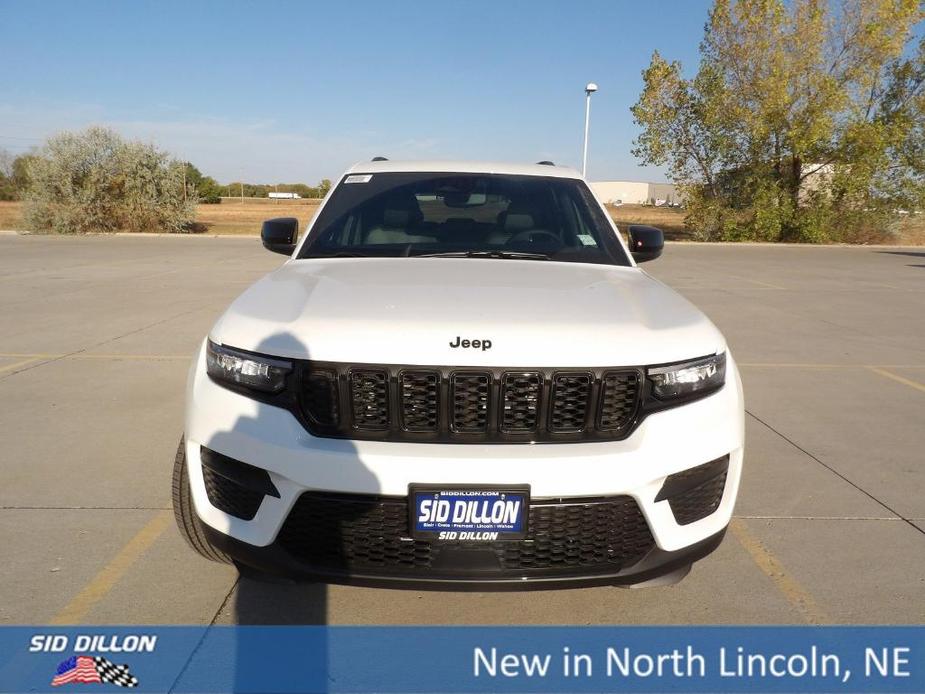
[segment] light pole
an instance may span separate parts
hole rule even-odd
[[[598,86],[592,82],[587,84],[585,88],[586,94],[586,108],[584,134],[583,155],[582,176],[586,178],[587,169],[588,147],[590,112],[591,95],[598,90]]]

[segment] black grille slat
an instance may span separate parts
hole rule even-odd
[[[438,408],[440,379],[438,374],[430,372],[402,372],[400,379],[400,399],[402,414],[402,423],[404,428],[410,431],[433,432],[437,431],[438,425]]]
[[[502,411],[501,432],[520,433],[535,431],[537,427],[542,381],[541,375],[533,372],[509,373],[503,376],[501,402]]]
[[[470,369],[449,367],[351,364],[305,361],[299,366],[294,379],[296,397],[291,400],[308,431],[317,436],[365,440],[472,443],[605,441],[626,438],[640,420],[644,378],[641,368],[571,370],[540,368],[524,371],[500,368]]]
[[[598,415],[598,428],[603,431],[618,431],[628,428],[632,422],[637,408],[639,384],[639,375],[637,371],[606,372],[603,377]]]
[[[479,433],[487,431],[491,376],[487,374],[454,374],[452,381],[452,423],[454,431],[465,433]]]
[[[291,555],[315,569],[389,575],[412,573],[416,575],[440,574],[440,553],[462,547],[461,543],[442,543],[410,538],[407,498],[306,492],[298,499],[280,532],[278,542]],[[523,540],[511,540],[464,545],[491,551],[497,559],[499,575],[564,575],[576,571],[583,573],[615,573],[638,562],[656,545],[636,500],[626,495],[599,499],[579,499],[532,502],[529,508],[528,536]],[[468,574],[465,568],[456,567],[453,574],[459,577]],[[474,566],[471,571],[476,577],[482,570]]]
[[[308,371],[303,380],[303,388],[301,392],[303,409],[313,422],[325,427],[336,426],[339,422],[339,402],[337,390],[337,377],[336,372],[328,370]]]
[[[553,383],[552,400],[550,411],[550,429],[555,432],[578,432],[584,428],[591,394],[592,379],[590,375],[584,374],[569,375],[561,374],[556,376]]]
[[[360,429],[388,429],[390,424],[390,415],[388,385],[388,375],[386,371],[372,370],[358,370],[350,371],[350,386],[353,420],[354,426]]]

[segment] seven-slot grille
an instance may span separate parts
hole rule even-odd
[[[643,381],[641,371],[633,368],[568,370],[552,369],[470,369],[466,368],[359,365],[308,362],[302,365],[299,393],[300,410],[307,428],[315,435],[340,438],[412,441],[449,441],[461,443],[608,440],[624,438],[636,422]]]

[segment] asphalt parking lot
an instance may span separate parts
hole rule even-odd
[[[734,522],[723,545],[678,586],[640,590],[609,588],[517,593],[446,593],[258,583],[239,578],[232,568],[203,561],[185,546],[174,526],[170,506],[170,468],[182,429],[184,386],[191,353],[228,302],[255,279],[282,261],[251,238],[88,237],[70,238],[0,236],[0,623],[301,623],[368,624],[925,623],[925,249],[673,245],[646,269],[690,298],[724,331],[743,373],[748,413],[746,467]]]

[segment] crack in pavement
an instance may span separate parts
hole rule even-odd
[[[209,630],[214,627],[219,616],[226,607],[232,596],[240,581],[240,574],[235,579],[221,603],[210,621],[209,625],[205,627],[202,636],[194,647],[186,661],[174,680],[167,689],[168,694],[174,692],[176,687],[204,642],[209,633]]]
[[[795,448],[872,500],[900,520],[904,522],[920,534],[925,535],[925,529],[921,528],[914,523],[915,519],[907,517],[900,513],[853,481],[789,438],[752,412],[746,409],[748,415]]]

